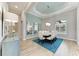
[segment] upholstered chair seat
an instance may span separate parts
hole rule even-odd
[[[49,36],[47,35],[52,35],[46,39],[50,40],[54,40],[52,39],[56,37],[56,32],[52,31],[53,32],[45,31],[39,31],[38,33],[38,37],[42,40],[44,40],[46,38],[42,36],[45,36],[43,35]]]

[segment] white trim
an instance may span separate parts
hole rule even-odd
[[[22,12],[21,19],[23,22],[23,29],[22,30],[23,34],[23,38],[21,39],[26,40],[26,17],[24,12]]]
[[[38,3],[36,3],[30,7],[33,7],[33,11],[30,10],[28,13],[32,13],[31,14],[36,16],[39,17],[46,18],[51,17],[58,14],[71,10],[72,10],[78,7],[79,3],[75,2],[76,3],[70,2],[68,2],[64,5],[67,5],[65,7],[57,11],[53,12],[49,14],[44,14],[40,12],[37,10],[35,9],[37,8],[35,8]],[[28,8],[26,9],[30,9],[32,8]],[[27,11],[26,10],[26,12],[27,12]]]
[[[79,46],[79,6],[77,9],[77,43]]]
[[[74,9],[78,7],[79,3],[75,2],[77,3],[70,2],[65,4],[67,5],[62,9],[58,11],[50,13],[51,14],[45,14],[41,13],[38,11],[37,11],[35,7],[37,4],[34,6],[33,10],[38,16],[39,14],[38,18],[40,16],[41,17],[50,17],[57,14],[65,12],[69,10],[70,10]]]
[[[0,19],[0,42],[2,42],[2,21]]]
[[[63,37],[59,37],[65,40],[77,41],[76,39],[67,38]]]
[[[23,35],[22,39],[25,40],[26,40],[26,18],[25,13],[28,12],[33,5],[34,3],[33,2],[29,2],[27,6],[25,7],[25,11],[24,9],[21,15],[21,21],[23,21],[23,27],[22,31]]]

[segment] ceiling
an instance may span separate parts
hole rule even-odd
[[[56,11],[63,8],[64,7],[66,2],[42,2],[38,3],[35,7],[37,11],[44,14],[48,14]]]
[[[20,15],[23,10],[24,10],[28,3],[29,2],[7,2],[8,6],[10,12],[15,13],[19,15]]]
[[[75,3],[62,2],[38,2],[36,3],[37,2],[31,4],[32,6],[30,8],[28,12],[32,12],[34,14],[41,16],[49,16],[53,14],[53,13],[56,14],[54,13],[62,9],[64,10],[65,7],[68,7],[72,5],[75,5],[77,3],[73,4]],[[28,9],[28,6],[29,2],[7,2],[8,6],[10,12],[15,13],[19,15],[21,15],[21,14],[24,9],[26,13],[26,9]],[[32,5],[32,4],[33,4],[34,5]]]
[[[65,2],[40,2],[36,3],[37,4],[33,7],[39,12],[45,14],[51,13],[57,11],[58,9],[62,9],[64,6]],[[17,14],[21,14],[21,12],[25,9],[28,4],[28,2],[7,2],[9,10],[9,11]],[[31,9],[32,9],[32,8],[31,7]]]
[[[45,18],[50,17],[54,16],[52,15],[57,15],[57,14],[65,12],[73,9],[78,7],[79,5],[79,3],[77,2],[39,2],[35,4],[36,5],[32,7],[34,8],[31,8],[30,12],[28,12],[36,16]]]

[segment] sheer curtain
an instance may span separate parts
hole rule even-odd
[[[35,23],[34,28],[35,31],[38,31],[38,23]]]

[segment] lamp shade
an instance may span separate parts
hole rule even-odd
[[[15,14],[10,12],[6,12],[4,16],[4,20],[10,22],[17,23],[18,21],[18,16]]]

